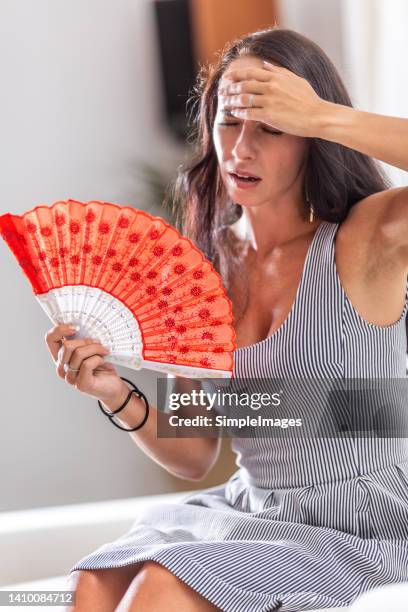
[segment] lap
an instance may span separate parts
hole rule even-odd
[[[118,612],[126,611],[133,612],[137,610],[150,610],[152,605],[157,606],[157,610],[177,610],[182,609],[197,612],[218,612],[220,609],[214,605],[163,565],[154,561],[146,561],[141,571],[133,580],[121,603],[124,607],[119,607]]]
[[[86,610],[98,609],[101,612],[112,612],[117,606],[128,589],[139,569],[143,566],[143,562],[116,568],[79,569],[70,573],[68,577],[69,590],[75,591],[75,607],[64,608],[64,612],[82,612]]]
[[[117,610],[120,611],[137,609],[146,602],[151,603],[161,600],[166,601],[172,600],[176,603],[177,598],[190,604],[192,610],[214,612],[219,610],[201,595],[163,565],[152,560],[150,560],[121,567],[111,568],[101,568],[76,570],[70,574],[69,579],[71,589],[78,593],[91,590],[100,595],[108,592],[114,597],[114,590],[121,601]]]
[[[105,583],[110,580],[115,581],[119,578],[132,580],[134,577],[143,566],[145,562],[140,562],[122,567],[104,568],[82,569],[76,570],[70,573],[68,579],[71,586],[76,587],[80,581],[83,582],[91,582],[96,583],[101,582]]]

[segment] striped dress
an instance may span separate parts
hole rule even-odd
[[[141,512],[128,532],[78,561],[70,570],[118,567],[147,560],[160,563],[222,610],[229,612],[295,612],[350,605],[362,592],[388,583],[408,581],[408,437],[333,437],[289,439],[253,436],[232,438],[232,448],[236,455],[237,469],[226,483],[189,494],[179,503],[153,506]],[[339,224],[321,222],[308,249],[301,279],[291,311],[281,327],[267,338],[250,346],[236,349],[234,353],[234,377],[272,378],[277,377],[407,379],[405,317],[408,306],[408,286],[404,309],[398,322],[383,328],[365,321],[352,306],[341,285],[334,259],[335,237]]]

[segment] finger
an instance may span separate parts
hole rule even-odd
[[[94,340],[87,338],[88,339],[68,340],[62,341],[61,346],[58,352],[57,361],[57,373],[61,378],[65,378],[66,374],[64,366],[70,363],[73,352],[76,348],[94,343]]]
[[[75,381],[75,385],[78,390],[91,390],[93,385],[94,371],[100,366],[104,363],[104,358],[98,355],[94,355],[83,360],[78,374]]]
[[[75,334],[76,330],[74,326],[64,325],[57,325],[48,332],[45,336],[45,340],[48,348],[52,356],[55,361],[57,360],[58,352],[61,347],[61,341],[63,337],[67,337],[71,336]]]
[[[232,82],[229,84],[221,86],[218,91],[218,95],[227,95],[247,93],[262,94],[266,93],[269,87],[269,83],[262,82],[254,80],[243,80],[245,81]]]
[[[264,60],[263,61],[263,65],[264,69],[277,73],[277,72],[285,70],[283,67],[280,67],[273,64]]]
[[[106,356],[110,351],[99,343],[93,343],[83,346],[78,347],[73,350],[71,358],[69,364],[72,369],[80,369],[83,361],[94,355]]]
[[[265,112],[263,108],[235,108],[230,111],[232,115],[243,119],[257,121],[264,122],[264,112]]]
[[[98,361],[98,365],[105,362],[100,356],[95,353],[95,347],[90,356],[83,359],[79,368],[75,367],[70,364],[69,369],[64,370],[64,377],[66,382],[72,385],[77,385],[79,375],[84,363],[88,361],[94,357],[97,357],[103,361]],[[101,353],[105,356],[107,353]]]
[[[221,108],[225,109],[240,108],[263,108],[264,100],[264,96],[256,94],[239,94],[241,95],[225,96],[220,96],[219,98],[222,105]]]
[[[234,82],[239,81],[255,79],[262,82],[268,82],[271,78],[271,71],[264,68],[254,68],[245,68],[230,70],[226,71],[220,81],[221,86],[225,85],[224,81],[227,81],[227,85],[231,84],[228,81]]]

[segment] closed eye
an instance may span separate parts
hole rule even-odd
[[[268,128],[263,128],[263,131],[273,135],[282,135],[283,133],[284,132],[274,130],[266,129]],[[227,122],[229,123],[223,122],[225,123],[217,123],[217,125],[221,126],[225,126],[225,127],[229,126],[233,126],[240,125],[240,123],[236,122]]]

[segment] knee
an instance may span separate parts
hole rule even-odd
[[[190,610],[215,611],[221,610],[206,600],[183,581],[161,564],[153,561],[146,561],[140,571],[133,580],[124,598],[121,603],[123,606],[118,608],[118,612],[142,612],[154,610],[169,610],[169,602],[172,602],[171,610],[182,610],[186,609]]]
[[[79,585],[88,584],[95,584],[100,582],[102,576],[101,574],[101,570],[77,570],[70,573],[68,579],[68,583],[71,590],[76,591]]]
[[[168,597],[169,595],[181,581],[165,567],[154,561],[146,561],[140,570],[130,583],[127,594],[128,597],[135,596],[139,598],[150,600],[159,598]]]
[[[152,603],[154,602],[155,609],[166,609],[167,605],[175,591],[176,583],[180,580],[165,567],[154,561],[146,561],[140,570],[131,582],[127,591],[118,609],[118,612],[134,612],[137,610],[148,610],[153,609]]]
[[[149,588],[153,585],[156,590],[158,587],[162,588],[180,581],[179,578],[164,566],[157,562],[153,561],[146,561],[134,579],[136,581],[145,588]]]
[[[106,587],[122,584],[128,584],[135,575],[136,571],[134,565],[117,568],[98,568],[94,570],[76,570],[70,573],[68,579],[68,583],[71,590],[75,591],[79,588],[96,586],[95,587],[102,585]]]
[[[97,589],[100,584],[101,575],[95,571],[89,570],[77,570],[70,573],[67,580],[68,590],[74,592],[74,600],[77,601],[79,595],[80,595],[85,591],[92,589]],[[67,607],[63,612],[74,609],[71,607]]]
[[[74,592],[75,607],[64,608],[63,612],[74,612],[77,610],[90,610],[94,609],[113,610],[127,589],[135,574],[135,566],[130,566],[125,568],[101,568],[93,570],[76,570],[70,573],[68,579],[69,590]]]

